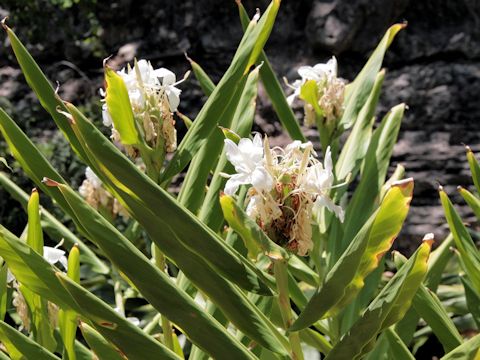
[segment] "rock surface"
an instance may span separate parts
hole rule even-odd
[[[456,185],[471,186],[462,143],[469,144],[475,152],[480,153],[480,2],[472,0],[394,0],[390,1],[374,0],[299,0],[283,2],[276,26],[267,45],[267,53],[278,74],[293,80],[297,66],[326,61],[333,53],[339,60],[341,77],[351,80],[360,69],[388,26],[395,22],[408,21],[408,27],[398,35],[385,60],[387,75],[378,113],[380,117],[392,106],[404,101],[409,106],[394,153],[393,165],[401,162],[416,182],[414,199],[411,212],[397,246],[409,248],[427,232],[434,232],[440,240],[447,232],[436,189],[437,184],[443,184],[456,203],[463,204],[455,192]],[[101,59],[111,54],[119,54],[113,59],[118,65],[134,57],[151,59],[154,65],[169,67],[181,76],[188,68],[184,51],[202,65],[215,81],[226,68],[242,34],[234,1],[200,0],[145,2],[122,0],[110,2],[85,1],[63,11],[52,1],[39,0],[31,2],[8,0],[1,6],[0,15],[9,13],[12,24],[51,78],[61,83],[60,92],[68,100],[88,104],[101,84]],[[53,125],[38,107],[25,85],[11,54],[0,48],[0,102],[19,118],[33,137],[44,138],[52,135]],[[277,144],[287,141],[264,92],[260,91],[256,127],[274,137]],[[181,111],[192,117],[197,113],[202,103],[198,87],[186,84],[182,99]],[[252,15],[256,6],[264,9],[268,2],[248,0],[243,3]],[[26,5],[36,15],[27,21],[21,11]],[[466,206],[459,205],[465,220],[474,221]],[[67,166],[65,172],[75,172]]]

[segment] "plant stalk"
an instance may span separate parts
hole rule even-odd
[[[278,295],[278,303],[283,321],[284,329],[287,330],[291,325],[293,321],[288,288],[288,277],[287,262],[284,258],[279,260],[273,260],[274,269],[274,273],[277,285]],[[298,332],[289,332],[288,335],[289,340],[292,350],[292,359],[297,360],[304,360],[299,334]]]
[[[161,324],[163,335],[164,345],[171,350],[174,351],[174,346],[172,332],[172,327],[171,323],[165,316],[161,315]],[[161,271],[165,271],[166,262],[165,261],[165,257],[159,248],[154,244],[154,256],[155,262],[157,266]]]

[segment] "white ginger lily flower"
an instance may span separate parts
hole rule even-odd
[[[165,68],[154,69],[150,62],[142,59],[137,62],[138,74],[134,69],[127,72],[123,68],[119,73],[122,77],[127,87],[132,105],[137,104],[141,104],[140,108],[143,107],[144,99],[141,87],[142,83],[147,88],[163,91],[167,96],[170,109],[172,112],[176,111],[180,102],[180,98],[181,90],[175,86],[184,81],[186,77],[177,82],[175,74],[171,71]],[[140,75],[141,79],[136,76]]]
[[[329,81],[336,78],[338,65],[335,57],[332,57],[326,64],[321,63],[317,64],[312,67],[310,66],[301,66],[297,71],[301,78],[294,81],[292,85],[287,83],[287,85],[294,90],[293,94],[287,97],[287,101],[290,106],[293,102],[300,94],[301,88],[306,81],[313,80],[320,84],[326,81],[325,80]]]
[[[65,251],[58,249],[58,246],[61,246],[63,241],[55,247],[43,246],[43,258],[52,265],[58,263],[62,264],[63,268],[67,271],[68,263],[67,258],[65,255]],[[7,284],[15,280],[15,277],[8,268],[7,275]]]
[[[169,70],[165,68],[159,68],[154,71],[155,76],[158,80],[162,89],[164,90],[168,98],[168,102],[170,107],[170,112],[175,112],[177,109],[180,102],[180,98],[181,90],[176,87],[175,86],[184,81],[185,78],[177,82],[176,81],[176,77],[174,73]]]
[[[142,59],[135,63],[133,69],[129,66],[117,72],[122,78],[126,86],[130,102],[135,119],[143,127],[145,134],[145,139],[150,146],[155,147],[158,143],[157,135],[161,135],[164,139],[164,145],[167,152],[173,152],[176,148],[176,134],[175,123],[172,113],[176,111],[180,103],[180,97],[181,91],[176,86],[186,80],[190,72],[187,72],[181,80],[177,81],[174,73],[165,68],[154,69],[150,62]],[[105,103],[102,107],[102,117],[104,125],[112,128],[112,134],[111,138],[121,146],[121,140],[119,135],[113,125],[113,122],[108,110],[108,106]],[[139,155],[132,146],[123,145],[128,155],[134,159]],[[101,91],[100,94],[105,97],[105,91]],[[159,110],[160,114],[160,120],[156,114]]]
[[[301,77],[303,83],[309,80],[315,80],[318,84],[326,79],[331,80],[337,76],[337,72],[338,66],[336,58],[333,56],[326,64],[321,63],[317,64],[312,67],[310,66],[302,66],[298,69],[298,73]]]
[[[230,175],[224,190],[226,194],[233,195],[238,189],[240,185],[250,184],[259,191],[268,191],[272,189],[274,184],[273,179],[265,167],[264,160],[264,150],[261,135],[256,134],[253,140],[246,138],[242,138],[237,145],[231,139],[225,139],[225,145],[226,157],[235,167],[236,174]]]
[[[343,208],[332,201],[328,195],[328,191],[333,187],[334,178],[333,171],[333,165],[330,147],[328,147],[326,153],[324,163],[323,165],[319,162],[307,168],[306,175],[302,178],[302,182],[301,186],[304,191],[313,194],[317,196],[313,206],[314,211],[318,211],[322,206],[326,207],[336,215],[342,223],[344,220],[344,212]]]

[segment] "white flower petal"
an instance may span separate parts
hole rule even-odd
[[[60,264],[62,264],[62,265],[65,270],[68,270],[68,260],[66,256],[62,256],[59,260]]]
[[[239,149],[237,145],[233,141],[229,139],[225,139],[224,142],[225,146],[225,150],[226,156],[228,160],[231,164],[235,166],[240,163],[241,163],[242,159],[242,157]]]
[[[102,108],[102,119],[103,125],[107,127],[111,127],[113,124],[112,118],[111,117],[108,111],[107,105],[103,103]]]
[[[11,273],[10,269],[7,269],[7,284],[15,280],[16,279],[12,272]]]
[[[244,174],[233,174],[227,181],[225,185],[224,191],[227,195],[231,195],[235,194],[238,189],[240,185],[248,184],[249,180],[248,175]]]
[[[333,164],[332,159],[330,146],[327,147],[325,158],[324,161],[324,168],[329,172],[333,173]]]
[[[314,67],[308,66],[302,66],[298,69],[298,73],[301,77],[302,78],[302,82],[309,80],[313,80],[317,81],[321,80],[321,78],[318,73],[318,72]]]
[[[136,326],[139,326],[140,324],[140,320],[136,317],[128,317],[125,319],[131,323]]]
[[[252,172],[251,177],[251,183],[257,190],[262,191],[270,191],[273,187],[273,180],[271,176],[268,172],[264,167],[259,166]]]
[[[165,68],[159,68],[154,71],[154,73],[155,77],[159,78],[162,86],[172,85],[176,82],[176,78],[175,74],[171,71]]]
[[[168,86],[166,90],[166,95],[167,93],[169,103],[170,111],[175,112],[177,109],[180,102],[180,98],[181,90],[173,86]]]
[[[259,148],[263,149],[263,143],[262,136],[258,133],[256,133],[253,139],[253,146]]]
[[[287,102],[289,106],[293,106],[292,105],[294,101],[297,96],[295,93],[292,94],[287,97]]]
[[[326,195],[320,196],[318,196],[314,204],[314,211],[318,211],[321,206],[323,206],[335,214],[338,219],[343,223],[345,215],[343,208],[339,205],[334,204],[332,200],[327,196]]]
[[[52,247],[44,246],[43,250],[44,252],[43,256],[46,261],[53,265],[54,264],[60,261],[65,254],[65,251],[58,249]]]
[[[87,167],[85,171],[85,174],[86,178],[94,188],[98,189],[99,188],[102,186],[102,182],[98,177],[93,171],[90,167]]]

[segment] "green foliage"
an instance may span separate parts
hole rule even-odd
[[[281,2],[274,0],[262,16],[250,20],[239,1],[240,18],[246,32],[228,69],[216,86],[199,64],[189,59],[194,73],[208,99],[194,121],[182,116],[189,129],[174,155],[166,157],[164,124],[173,125],[169,96],[179,90],[167,82],[165,72],[140,89],[151,92],[163,107],[143,118],[134,108],[128,84],[122,75],[105,66],[107,108],[120,143],[114,145],[79,108],[62,100],[17,35],[3,24],[26,79],[81,162],[90,168],[78,194],[67,175],[63,176],[4,110],[0,110],[0,130],[14,158],[38,188],[29,195],[4,173],[0,173],[0,184],[19,202],[29,217],[23,236],[18,237],[0,225],[0,323],[1,359],[6,351],[11,358],[80,359],[96,357],[103,359],[181,359],[233,358],[237,359],[304,358],[304,348],[310,346],[329,359],[389,358],[410,360],[421,337],[413,331],[436,334],[449,358],[467,358],[478,355],[478,336],[464,341],[438,289],[451,254],[447,250],[454,243],[465,275],[462,279],[469,309],[478,325],[480,289],[478,276],[479,254],[471,236],[443,190],[440,194],[452,235],[430,256],[432,241],[430,235],[409,259],[395,255],[396,274],[386,280],[385,258],[406,217],[413,194],[413,179],[403,179],[405,170],[401,165],[387,181],[388,168],[406,105],[395,105],[375,128],[375,114],[385,71],[380,69],[387,48],[404,25],[392,25],[356,79],[347,88],[339,119],[328,119],[320,97],[327,84],[306,78],[298,91],[300,99],[313,108],[325,157],[322,164],[313,158],[311,143],[297,144],[272,155],[267,138],[263,144],[248,139],[254,119],[260,81],[263,85],[281,122],[292,139],[304,141],[304,136],[263,50],[274,24]],[[44,253],[43,237],[47,234],[68,251],[68,269],[58,266]],[[291,160],[267,193],[260,188],[272,177],[271,168],[285,159]],[[178,197],[168,191],[168,183],[188,166]],[[41,193],[53,200],[62,218],[41,208]],[[158,143],[146,143],[148,121],[156,121]],[[262,201],[279,197],[281,201],[270,208],[256,208],[251,199]],[[477,212],[478,200],[475,194],[461,188],[465,201]],[[261,167],[241,152],[246,149],[262,153]],[[468,160],[477,186],[478,163],[469,149]],[[227,190],[229,181],[241,178],[239,196]],[[251,210],[263,210],[274,219],[267,224]],[[312,247],[300,250],[300,239],[307,234]],[[75,1],[54,2],[65,8],[78,6]],[[135,75],[147,83],[145,75],[135,66]],[[124,216],[125,230],[114,216]],[[291,229],[297,229],[296,238],[287,238]],[[351,189],[350,179],[358,177],[357,186]],[[297,210],[308,202],[307,214]],[[67,217],[76,228],[62,224]],[[97,203],[88,196],[102,194]],[[346,209],[345,222],[338,202]],[[288,167],[298,166],[294,177]],[[13,297],[15,309],[7,304]]]

